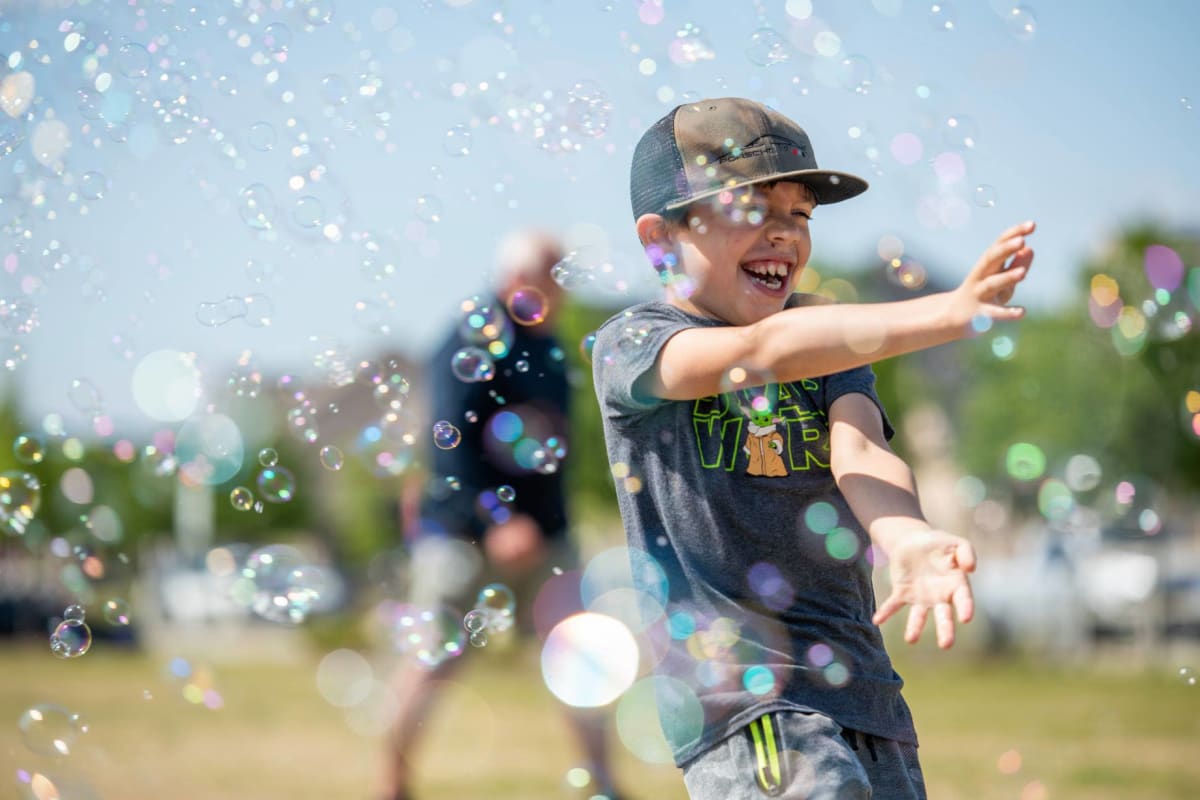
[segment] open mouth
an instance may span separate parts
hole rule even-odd
[[[749,277],[751,282],[771,292],[776,292],[783,288],[787,281],[790,269],[790,265],[786,262],[770,260],[757,260],[742,264],[741,268]]]

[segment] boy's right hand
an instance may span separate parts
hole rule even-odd
[[[1025,278],[1033,261],[1034,251],[1026,246],[1026,237],[1035,231],[1035,222],[1027,221],[1007,229],[986,249],[960,286],[951,293],[953,314],[956,322],[979,330],[975,319],[982,317],[988,320],[1013,320],[1021,318],[1025,312],[1024,308],[1006,305],[1012,298],[1016,285]]]

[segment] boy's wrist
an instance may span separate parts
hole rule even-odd
[[[891,553],[900,541],[910,536],[931,531],[933,527],[923,519],[909,518],[892,518],[887,520],[877,520],[868,532],[872,541],[887,553]]]

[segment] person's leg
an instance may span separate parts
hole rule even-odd
[[[377,795],[382,800],[409,800],[416,753],[425,725],[439,697],[445,681],[457,668],[458,659],[450,659],[433,668],[404,656],[395,669],[391,681],[397,703],[396,711],[384,738]],[[419,609],[434,609],[457,602],[469,593],[482,570],[482,560],[475,546],[461,540],[441,538],[418,539],[414,546],[410,566],[409,601]]]

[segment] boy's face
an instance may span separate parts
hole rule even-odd
[[[724,193],[718,197],[699,201],[688,208],[687,225],[672,228],[678,266],[691,282],[691,293],[671,292],[671,301],[684,309],[736,325],[752,324],[782,309],[811,253],[809,223],[815,203],[813,195],[802,184],[787,182],[757,185]]]

